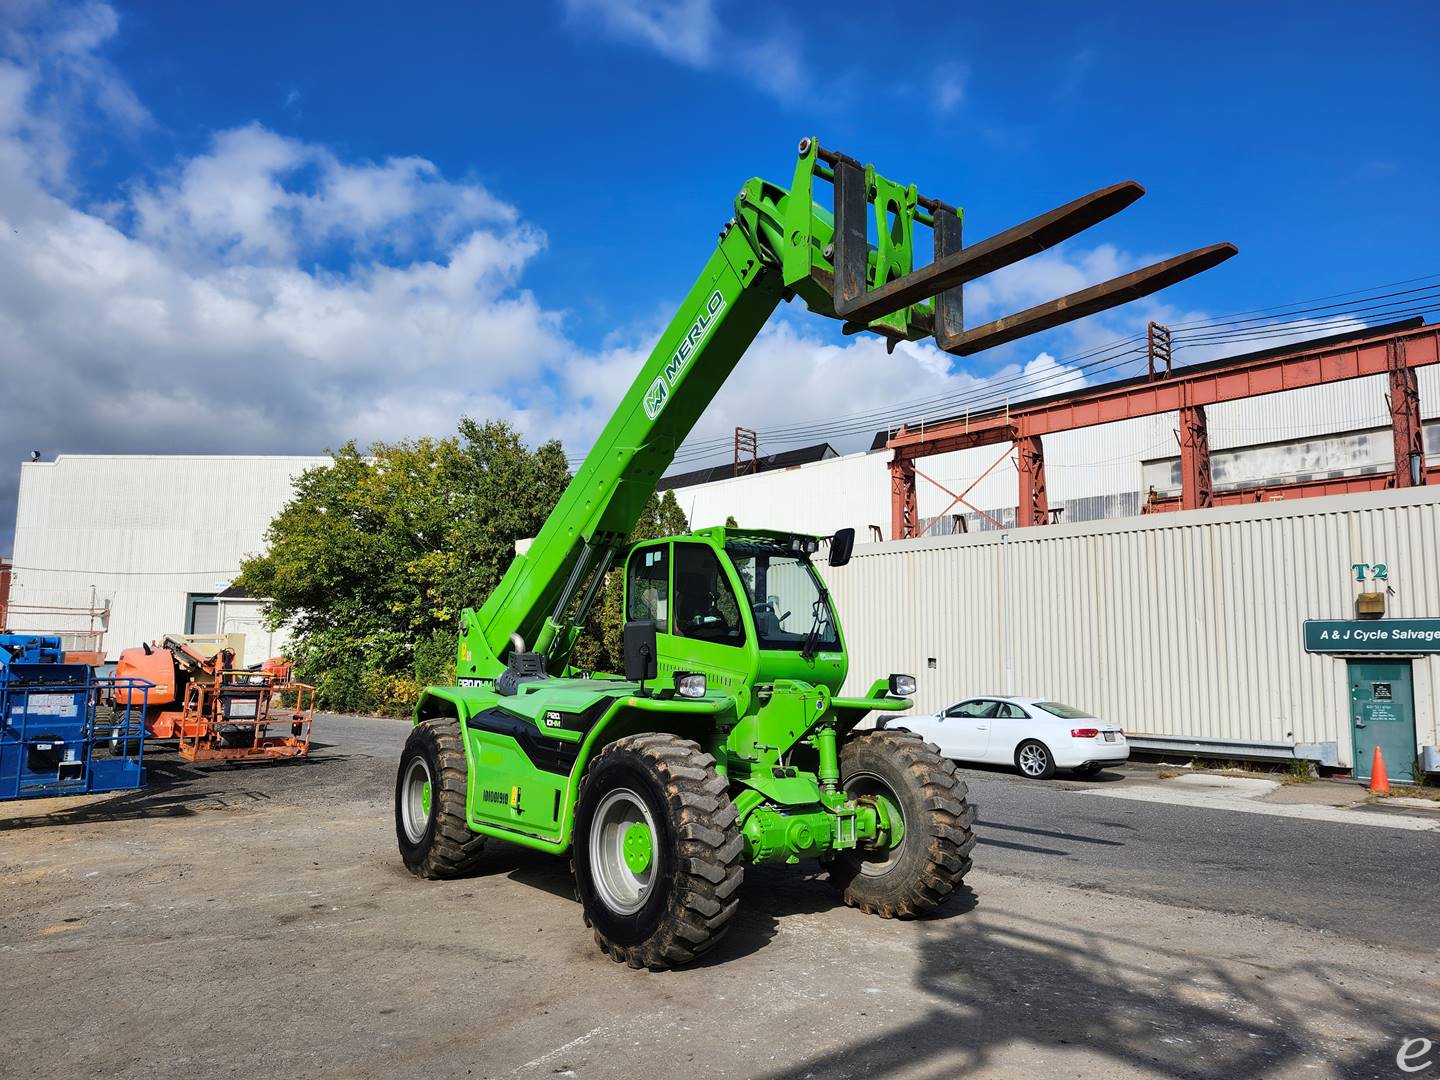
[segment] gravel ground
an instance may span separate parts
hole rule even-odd
[[[4,971],[5,1076],[1026,1077],[1402,1076],[1393,1057],[1406,1037],[1440,1039],[1440,965],[1434,951],[1435,891],[1416,904],[1409,883],[1386,877],[1407,846],[1434,843],[1415,835],[1088,798],[1075,785],[1026,785],[994,772],[975,775],[983,817],[975,870],[967,889],[934,919],[888,923],[836,905],[812,866],[752,870],[743,888],[743,908],[729,936],[702,965],[660,974],[630,972],[606,960],[593,946],[573,899],[566,863],[496,843],[478,874],[432,884],[411,878],[398,864],[391,811],[394,764],[407,727],[394,721],[322,717],[310,761],[282,766],[195,769],[164,753],[152,756],[154,782],[144,793],[0,804],[0,971]],[[1369,927],[1350,892],[1327,908],[1328,874],[1342,864],[1358,881],[1372,855],[1377,917]],[[1308,874],[1287,861],[1275,872],[1256,853],[1267,845],[1298,846]],[[1422,868],[1431,848],[1410,847],[1411,866]],[[1233,852],[1228,862],[1209,857],[1207,844]],[[1306,847],[1307,829],[1333,829]]]

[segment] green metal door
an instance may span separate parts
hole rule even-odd
[[[1416,738],[1410,660],[1349,660],[1348,675],[1354,756],[1354,775],[1363,780],[1370,779],[1374,751],[1377,745],[1383,754],[1389,779],[1413,783],[1416,752]]]

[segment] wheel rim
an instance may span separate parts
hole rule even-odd
[[[899,844],[883,849],[856,849],[861,874],[865,876],[878,877],[888,873],[899,861],[905,847],[908,828],[899,797],[891,785],[878,775],[866,772],[858,772],[850,775],[843,784],[844,793],[853,798],[875,802],[883,801],[889,814],[900,822],[902,832]]]
[[[658,849],[656,824],[645,801],[633,790],[622,788],[608,793],[597,807],[589,834],[588,849],[592,880],[599,899],[611,910],[619,914],[628,915],[638,912],[648,899],[657,880]]]
[[[1048,763],[1048,757],[1044,749],[1038,745],[1030,744],[1021,749],[1019,755],[1019,767],[1028,776],[1039,776],[1046,770]]]
[[[430,821],[432,806],[432,780],[429,764],[423,756],[417,756],[408,763],[402,784],[400,800],[402,824],[408,840],[413,844],[418,844],[423,840]]]

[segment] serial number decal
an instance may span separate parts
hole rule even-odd
[[[507,805],[510,801],[509,793],[505,792],[483,789],[482,792],[482,800],[489,803]]]
[[[467,677],[462,677],[457,679],[457,685],[461,687],[486,688],[494,686],[495,680],[491,678]]]

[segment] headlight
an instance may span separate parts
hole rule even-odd
[[[677,693],[681,696],[691,698],[702,698],[706,692],[706,678],[704,674],[681,673],[676,676],[675,686]]]
[[[889,691],[892,696],[905,697],[913,696],[916,691],[916,680],[914,676],[902,674],[892,674],[889,678]]]

